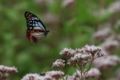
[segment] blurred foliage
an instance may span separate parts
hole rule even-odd
[[[16,76],[14,76],[12,80],[20,80],[25,74],[30,73],[40,73],[51,70],[51,68],[52,62],[61,57],[59,54],[60,51],[66,47],[70,47],[74,49],[76,48],[80,48],[86,44],[90,44],[94,43],[92,40],[92,35],[99,25],[103,23],[109,18],[111,17],[111,14],[107,13],[103,15],[98,17],[94,16],[93,12],[94,10],[98,10],[102,7],[108,7],[115,0],[78,0],[73,4],[67,7],[63,7],[61,6],[63,1],[61,0],[54,0],[49,0],[43,3],[40,3],[41,0],[1,0],[0,3],[0,23],[1,21],[0,28],[0,63],[1,65],[12,66],[16,66],[19,72]],[[25,11],[29,11],[38,16],[42,21],[46,27],[50,32],[47,37],[42,39],[36,44],[30,42],[26,37],[26,28],[27,30],[26,22],[24,17],[24,13]],[[58,22],[51,23],[51,24],[46,22],[47,18],[43,17],[47,14],[45,13],[50,13],[57,16],[58,18]],[[63,69],[66,73],[72,74],[74,70],[68,66]]]

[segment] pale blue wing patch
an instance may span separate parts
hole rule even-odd
[[[40,18],[35,17],[32,17],[32,20],[31,20],[33,24],[31,25],[35,28],[32,29],[40,29],[45,30],[44,26],[42,24],[39,19]]]

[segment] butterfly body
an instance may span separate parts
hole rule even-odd
[[[27,24],[26,36],[28,39],[29,40],[32,42],[37,43],[39,39],[40,40],[43,36],[47,36],[47,35],[49,31],[48,29],[47,31],[44,25],[37,16],[31,13],[26,11],[25,14],[25,16]]]

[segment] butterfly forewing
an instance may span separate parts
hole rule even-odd
[[[29,12],[25,12],[25,16],[27,23],[28,30],[29,29],[36,29],[37,26],[37,29],[46,30],[46,29],[43,23],[42,24],[42,20],[41,22],[40,19],[35,15]]]

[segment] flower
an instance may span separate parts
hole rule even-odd
[[[89,61],[90,58],[91,60],[91,55],[87,54],[79,53],[77,54],[75,54],[74,57],[71,57],[71,60],[79,62],[80,61],[81,63],[81,60],[85,60]]]
[[[40,78],[39,74],[35,73],[34,74],[30,73],[31,74],[27,74],[20,80],[36,80],[40,79]],[[43,79],[42,77],[41,79]]]
[[[68,75],[69,76],[64,76],[64,78],[60,80],[79,80],[79,78],[74,76],[70,76]]]
[[[0,72],[7,73],[17,73],[18,72],[16,67],[9,67],[1,65],[0,68]]]
[[[91,61],[93,61],[95,59],[104,55],[104,52],[101,47],[98,47],[93,45],[89,46],[91,45],[87,45],[81,49],[79,49],[79,48],[74,51],[73,49],[71,52],[71,49],[64,49],[63,52],[62,50],[60,54],[61,54],[66,57],[69,57],[68,60],[67,64],[72,65],[76,66],[75,65],[75,64],[82,65],[84,65]]]
[[[40,74],[34,73],[35,74],[31,73],[30,74],[26,74],[21,80],[53,80],[51,76],[47,75],[43,76],[38,75]]]
[[[46,72],[46,75],[52,76],[51,77],[56,79],[57,80],[64,75],[64,72],[60,71],[50,71]]]
[[[76,1],[74,0],[64,0],[62,4],[62,6],[63,8],[68,6],[74,3]]]
[[[105,27],[107,28],[104,28],[100,30],[98,30],[98,31],[94,33],[93,38],[96,40],[103,41],[107,38],[112,35],[112,32],[109,27]],[[110,26],[107,24],[103,25],[101,26]]]
[[[18,72],[16,67],[9,67],[1,65],[0,66],[0,79],[2,79],[6,78],[10,75]]]
[[[98,57],[104,56],[105,53],[103,51],[101,47],[98,47],[93,45],[89,46],[91,45],[86,45],[83,49],[84,51],[91,54],[94,59]]]
[[[118,41],[114,39],[108,38],[102,45],[101,43],[101,47],[105,50],[107,54],[111,54],[112,51],[118,47],[119,47],[119,43],[120,45],[119,41]]]
[[[69,58],[73,56],[74,56],[75,52],[75,51],[70,48],[64,48],[60,53],[60,55],[64,56],[65,58]]]
[[[110,6],[108,9],[109,12],[115,13],[120,12],[120,1],[117,1],[115,2],[111,5]]]
[[[75,64],[81,65],[85,65],[86,64],[90,61],[91,61],[91,55],[87,53],[80,53],[78,52],[78,48],[77,51],[78,53],[77,53],[72,57],[69,59],[68,58],[68,63],[67,64],[75,66]]]
[[[59,17],[56,15],[50,12],[46,12],[43,16],[45,20],[43,21],[47,24],[50,25],[55,26],[59,24]],[[48,1],[49,1],[50,0],[48,0]]]
[[[97,58],[93,63],[94,66],[101,69],[107,69],[111,67],[117,65],[115,64],[120,63],[120,58],[118,56],[114,56],[110,55],[109,56],[105,56],[100,58]]]
[[[93,45],[89,46],[91,45],[86,45],[84,48],[86,52],[95,53],[101,51],[101,47],[97,47]]]
[[[84,75],[85,78],[94,78],[92,77],[96,78],[100,78],[98,77],[102,74],[100,72],[97,68],[93,68],[89,70],[88,73],[84,72],[82,72],[82,76],[81,77],[81,72],[77,70],[73,75],[72,78],[74,78],[76,80],[76,79],[79,80],[80,77],[81,79]]]
[[[51,76],[47,75],[45,75],[44,78],[44,80],[53,80]]]
[[[99,78],[100,74],[101,75],[100,71],[96,68],[91,68],[88,72],[86,76],[86,78],[94,78],[92,77],[96,78]]]
[[[60,67],[61,68],[65,66],[65,62],[64,64],[65,61],[61,59],[58,59],[53,63],[52,68],[56,67]]]

